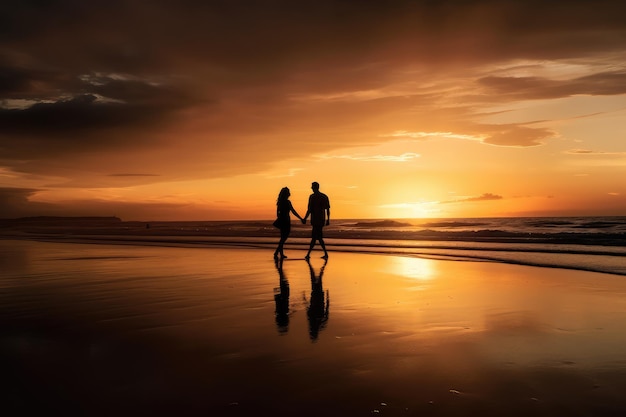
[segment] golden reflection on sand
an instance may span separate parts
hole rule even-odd
[[[367,262],[358,261],[358,255],[347,255],[329,266],[327,280],[337,302],[355,309],[367,309],[369,329],[365,329],[362,321],[358,326],[363,333],[379,333],[382,329],[387,335],[402,334],[403,338],[440,345],[463,343],[482,352],[485,360],[523,364],[536,364],[569,361],[584,364],[624,362],[623,351],[626,341],[622,328],[626,323],[626,282],[621,277],[570,270],[527,267],[503,264],[441,261],[426,259],[385,256],[368,256]],[[337,269],[341,270],[344,279],[335,280],[333,276]],[[334,310],[337,322],[342,311],[339,305]]]
[[[393,257],[392,271],[401,276],[412,278],[421,281],[428,281],[434,278],[436,274],[437,263],[433,260],[414,257]]]

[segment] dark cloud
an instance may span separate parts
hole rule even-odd
[[[137,79],[116,79],[114,75],[84,75],[71,80],[63,77],[31,71],[23,71],[19,77],[15,70],[9,78],[20,78],[23,88],[5,94],[5,108],[0,107],[0,139],[4,146],[0,147],[0,158],[33,159],[47,158],[62,155],[73,155],[88,152],[98,152],[109,149],[130,149],[156,145],[155,135],[174,121],[178,113],[186,108],[208,103],[208,99],[198,97],[185,86],[154,82]],[[32,100],[34,104],[27,106],[10,106],[9,100]],[[49,98],[53,91],[57,97]],[[55,88],[50,87],[56,81]]]
[[[282,74],[285,67],[352,64],[373,62],[392,57],[396,60],[484,59],[490,57],[568,57],[580,52],[622,48],[625,33],[623,18],[626,8],[620,1],[600,0],[590,5],[590,1],[437,1],[355,1],[341,0],[249,2],[215,1],[145,2],[113,1],[101,8],[97,3],[74,1],[33,1],[5,2],[0,11],[4,18],[4,36],[7,44],[63,67],[67,65],[76,70],[97,67],[101,70],[131,72],[151,72],[155,67],[173,69],[200,65],[220,82],[253,82]]]
[[[572,149],[565,152],[569,154],[582,155],[591,155],[598,154],[598,152],[592,150],[584,149]]]
[[[574,92],[570,94],[610,95],[626,94],[626,72],[604,72],[581,77],[574,80],[572,88]]]
[[[242,218],[241,209],[227,203],[202,205],[163,203],[149,203],[119,202],[96,200],[70,200],[53,204],[30,201],[36,193],[46,190],[23,188],[0,187],[0,219],[5,219],[34,216],[115,216],[125,219],[141,219],[145,220],[160,219],[177,219],[181,218],[198,219],[210,217],[219,218]],[[150,217],[146,218],[146,213],[150,213]]]
[[[16,188],[0,187],[0,200],[3,204],[1,205],[6,205],[21,204],[28,201],[28,197],[32,196],[32,195],[40,190],[36,189],[22,188]]]
[[[534,128],[521,125],[510,125],[500,125],[484,126],[483,131],[489,132],[487,137],[483,139],[483,143],[500,146],[526,147],[533,146],[537,146],[543,144],[545,140],[555,137],[556,133],[550,129],[544,128]]]
[[[538,77],[488,77],[482,78],[478,82],[489,89],[490,93],[506,96],[506,99],[548,99],[566,97],[579,94],[596,95],[618,95],[626,93],[626,72],[604,72],[568,80],[554,80]]]
[[[485,193],[480,196],[468,198],[460,201],[484,201],[499,200],[503,198],[502,196],[491,193]]]
[[[5,102],[4,108],[0,108],[0,127],[7,131],[19,133],[28,133],[30,128],[35,131],[42,129],[51,134],[89,127],[96,130],[104,126],[132,125],[145,120],[157,120],[167,114],[180,108],[206,102],[206,98],[200,98],[180,85],[170,85],[149,80],[114,74],[76,74],[70,77],[50,72],[5,67],[0,70],[0,86],[5,85],[3,98]],[[33,102],[31,106],[10,106],[10,100],[29,100]]]
[[[204,218],[201,213],[208,216],[216,215],[221,218],[229,210],[212,207],[202,207],[185,204],[149,202],[123,202],[96,200],[70,200],[61,202],[55,205],[55,210],[40,210],[38,215],[47,215],[59,213],[64,216],[115,216],[124,220],[133,219],[144,220],[185,218],[187,214],[191,215],[190,219],[197,218]],[[151,217],[147,218],[145,213],[150,213]]]
[[[248,2],[214,1],[148,2],[112,1],[105,7],[82,1],[25,1],[4,3],[0,8],[0,14],[5,19],[0,51],[21,51],[11,61],[30,71],[46,69],[71,79],[94,73],[127,73],[140,77],[177,74],[192,77],[196,85],[215,89],[225,94],[237,89],[269,85],[277,89],[295,84],[324,93],[324,83],[334,88],[363,89],[384,81],[390,67],[415,64],[422,68],[514,58],[562,58],[609,50],[622,50],[626,35],[622,19],[626,6],[614,1],[599,1],[591,7],[586,1],[422,1],[297,1]],[[108,82],[105,91],[87,91],[82,93],[113,93],[114,87],[127,91],[133,87],[128,81],[117,85]]]
[[[25,91],[29,89],[29,85],[31,77],[26,73],[17,68],[6,66],[4,67],[0,67],[0,92],[5,98],[11,94],[20,93],[21,96]]]
[[[4,134],[21,134],[26,135],[36,133],[43,133],[49,136],[63,134],[74,131],[83,131],[87,129],[100,129],[118,125],[129,125],[150,118],[150,112],[145,109],[132,108],[124,104],[104,102],[100,102],[95,95],[87,94],[51,103],[38,103],[26,109],[6,109],[0,110],[0,128]]]
[[[24,216],[37,215],[41,212],[47,212],[54,209],[54,205],[43,203],[33,203],[28,199],[41,190],[38,189],[24,188],[0,187],[0,218],[11,218]]]

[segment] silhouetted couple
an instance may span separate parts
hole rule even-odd
[[[292,213],[305,224],[308,217],[311,216],[312,232],[310,246],[305,258],[309,259],[316,242],[319,242],[324,252],[322,258],[327,259],[328,255],[323,238],[323,226],[329,225],[330,211],[330,206],[329,199],[327,195],[319,191],[319,183],[313,182],[311,187],[313,192],[309,198],[306,215],[302,218],[293,207],[289,198],[291,194],[289,188],[285,187],[281,189],[277,201],[277,219],[274,224],[280,229],[281,236],[277,247],[274,253],[274,257],[279,257],[286,258],[283,250],[284,244],[289,236],[291,229],[291,224],[290,213]]]

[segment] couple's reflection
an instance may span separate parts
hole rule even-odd
[[[279,333],[285,333],[288,331],[289,319],[289,303],[290,289],[288,280],[283,271],[283,257],[275,257],[275,263],[279,276],[279,287],[274,289],[274,297],[276,306],[275,313],[275,317],[276,323]]]
[[[323,275],[327,262],[325,259],[317,274],[309,259],[307,262],[310,272],[311,290],[309,299],[306,298],[306,293],[302,296],[306,305],[310,339],[314,342],[317,340],[320,332],[325,326],[328,320],[330,303],[328,290],[325,291],[323,287]],[[279,276],[279,287],[274,289],[274,297],[276,305],[275,314],[276,325],[280,333],[286,333],[288,330],[290,314],[290,288],[288,280],[283,271],[283,258],[276,258],[275,263]]]

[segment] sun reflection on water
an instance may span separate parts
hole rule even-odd
[[[392,272],[396,274],[421,281],[429,281],[435,278],[436,273],[435,264],[432,260],[415,257],[393,257]]]

